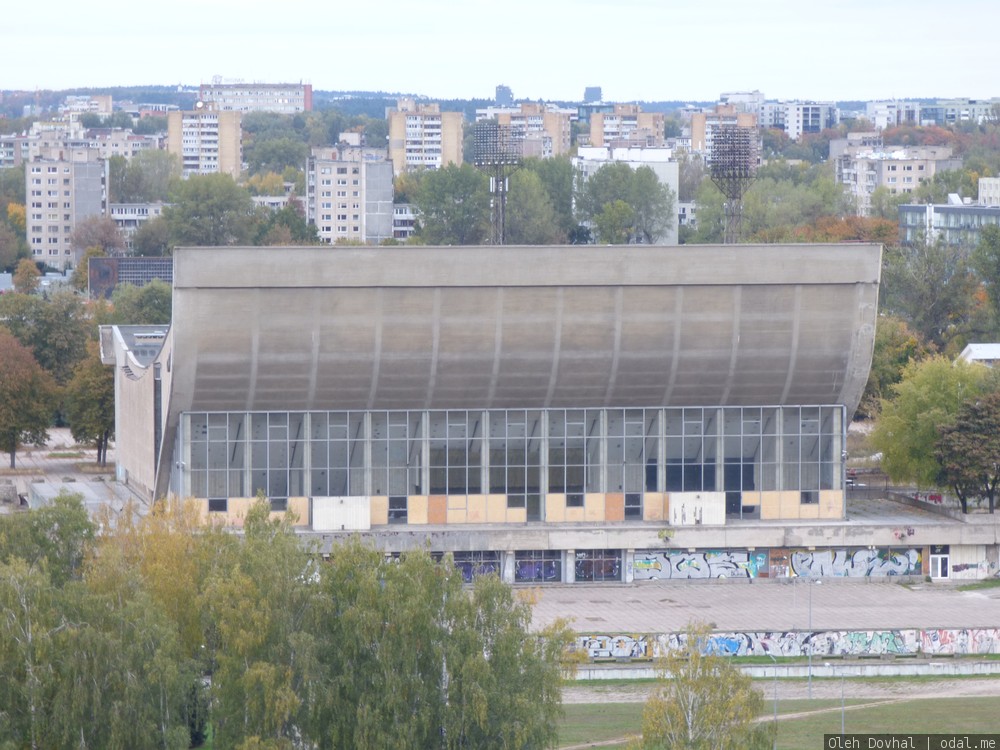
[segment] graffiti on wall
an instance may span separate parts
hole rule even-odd
[[[662,552],[637,552],[634,557],[634,580],[712,578],[754,578],[766,573],[768,563],[767,554],[763,552],[733,551],[708,551],[691,553],[674,551]]]
[[[914,629],[855,631],[842,630],[820,631],[754,631],[713,633],[706,642],[705,651],[727,656],[759,656],[796,657],[812,655],[816,657],[897,655],[955,655],[1000,654],[1000,628],[975,629]],[[585,651],[590,659],[647,659],[657,657],[684,646],[685,636],[682,632],[658,635],[586,635],[576,637],[576,648]]]
[[[877,577],[903,575],[920,575],[922,571],[922,551],[917,548],[893,549],[869,549],[865,548],[852,550],[792,551],[790,555],[792,573],[802,577]]]

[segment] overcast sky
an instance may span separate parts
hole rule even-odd
[[[0,90],[154,84],[198,85],[218,75],[226,79],[275,83],[304,81],[322,90],[376,90],[422,94],[434,98],[492,98],[497,83],[509,85],[518,99],[581,100],[585,86],[601,86],[608,101],[657,100],[711,101],[725,91],[761,90],[768,98],[836,100],[923,97],[1000,97],[1000,60],[996,54],[999,0],[512,0],[488,2],[484,0],[302,0],[286,3],[245,0],[170,0],[162,4],[116,0],[49,0],[38,5],[20,0],[6,8],[0,28]]]

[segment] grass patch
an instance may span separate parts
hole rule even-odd
[[[643,703],[604,703],[600,704],[564,704],[564,716],[559,725],[559,733],[558,746],[563,746],[610,740],[641,732]]]
[[[922,699],[850,710],[842,714],[846,733],[972,734],[996,732],[997,713],[1000,709],[1000,697],[980,698]],[[823,747],[823,734],[840,734],[842,717],[840,711],[831,711],[823,714],[778,722],[777,747],[786,750]]]
[[[80,451],[54,451],[48,453],[47,457],[51,459],[71,459],[82,458],[85,454]]]
[[[1000,710],[1000,696],[981,698],[950,698],[918,699],[863,708],[851,708],[874,702],[879,699],[846,700],[843,720],[846,733],[935,733],[988,734],[996,732],[996,718]],[[564,716],[559,725],[558,747],[623,738],[641,733],[643,703],[602,703],[598,704],[564,704]],[[823,734],[840,734],[842,717],[839,699],[795,699],[778,702],[778,716],[811,711],[823,712],[816,715],[778,721],[777,747],[786,750],[822,747]],[[773,715],[773,702],[761,717],[766,720]],[[625,748],[628,742],[624,742],[609,747]]]
[[[1000,588],[1000,579],[996,577],[961,585],[957,587],[957,591],[968,591],[988,589]]]

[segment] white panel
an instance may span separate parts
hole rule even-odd
[[[725,503],[725,492],[670,492],[669,497],[670,525],[675,526],[718,525],[724,525],[726,508]]]
[[[370,530],[371,525],[370,498],[366,497],[312,497],[313,511],[313,522],[312,527],[314,531],[349,531]]]

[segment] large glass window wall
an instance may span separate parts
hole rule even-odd
[[[843,487],[844,408],[837,406],[628,409],[217,413],[187,413],[182,419],[183,495],[213,499],[265,495],[277,503],[294,496],[343,496],[506,495],[509,507],[527,507],[529,520],[541,520],[544,494],[565,494],[567,505],[582,504],[585,493],[624,493],[725,491],[730,515],[753,513],[754,493],[782,490],[801,490],[803,503],[818,501],[818,491]]]

